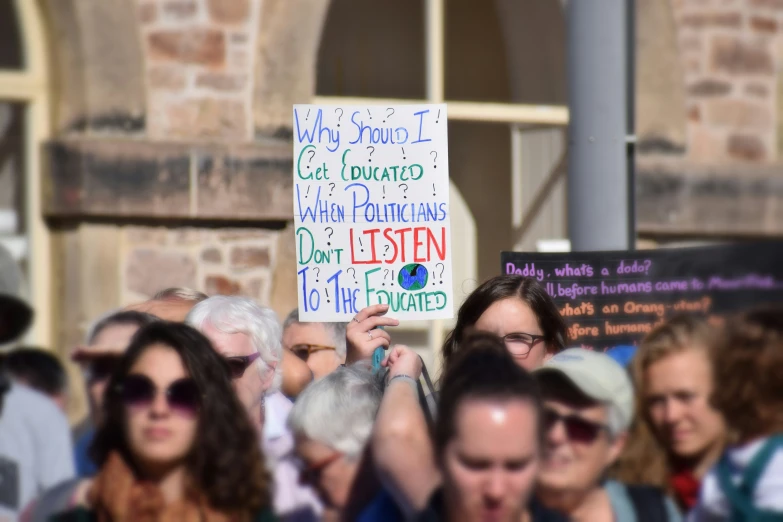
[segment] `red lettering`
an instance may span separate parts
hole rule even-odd
[[[424,257],[419,257],[418,253],[419,247],[424,245],[423,241],[419,239],[419,232],[424,232],[428,229],[424,227],[418,227],[413,230],[414,236],[414,262],[419,263],[423,263],[428,261],[428,259]]]
[[[435,248],[437,256],[441,261],[445,261],[446,251],[446,232],[445,227],[441,227],[441,248],[438,248],[438,244],[436,239],[431,229],[427,229],[427,256],[429,261],[433,259],[430,253],[430,248],[431,246]]]
[[[352,264],[381,264],[382,262],[376,258],[375,243],[375,236],[381,229],[377,229],[367,230],[362,232],[363,235],[370,235],[370,248],[372,255],[371,260],[361,261],[356,260],[354,246],[354,230],[349,228],[349,233],[351,252],[351,260]]]
[[[380,232],[380,229],[370,229],[372,230],[367,230],[362,233],[365,235],[370,235],[370,238],[372,257],[370,264],[379,264],[382,262],[377,259],[375,239],[375,235]]]
[[[399,241],[401,249],[401,262],[406,262],[405,247],[405,232],[409,232],[413,229],[409,227],[410,228],[400,229],[395,231],[394,233],[400,236],[400,241]]]
[[[390,228],[386,228],[383,233],[384,237],[389,241],[393,249],[393,254],[391,258],[386,260],[386,264],[392,264],[396,261],[398,253],[398,248],[396,243],[390,234],[393,230]]]

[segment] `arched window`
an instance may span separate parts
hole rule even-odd
[[[41,149],[49,127],[48,108],[46,102],[46,67],[43,25],[37,2],[22,0],[4,0],[0,5],[0,241],[20,263],[28,280],[27,298],[36,311],[35,324],[27,340],[46,346],[52,346],[51,323],[50,267],[51,261],[48,233],[41,210]]]

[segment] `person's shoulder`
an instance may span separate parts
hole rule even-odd
[[[79,506],[59,513],[49,518],[50,522],[97,522],[97,516],[95,512],[83,506]]]
[[[569,518],[565,515],[557,511],[548,508],[533,498],[529,506],[530,518],[531,522],[568,522]]]
[[[85,482],[83,479],[75,478],[63,482],[46,490],[36,499],[28,507],[26,511],[30,522],[42,522],[49,521],[53,515],[68,510],[76,505],[76,499]]]
[[[53,417],[59,419],[65,419],[65,415],[55,403],[47,396],[25,385],[17,383],[13,383],[4,400],[3,412],[29,419],[49,419]]]
[[[253,518],[253,522],[277,522],[278,519],[271,508],[267,507],[259,511]]]

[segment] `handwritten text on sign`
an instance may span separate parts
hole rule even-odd
[[[451,318],[453,313],[446,105],[360,106],[331,106],[295,105],[294,110],[294,198],[300,317],[310,321],[348,321],[365,306],[381,303],[390,305],[390,316],[401,319]]]
[[[626,344],[636,344],[657,325],[673,315],[681,313],[697,314],[718,323],[727,315],[763,304],[783,302],[783,243],[748,244],[626,252],[579,252],[560,254],[548,254],[503,252],[501,256],[503,273],[530,277],[539,281],[555,302],[567,324],[568,344],[600,349]]]

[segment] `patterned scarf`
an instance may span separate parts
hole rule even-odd
[[[112,453],[92,483],[88,496],[88,502],[93,508],[99,522],[232,522],[238,519],[216,511],[210,507],[205,495],[191,491],[182,500],[167,505],[160,490],[155,484],[139,481],[119,453]]]

